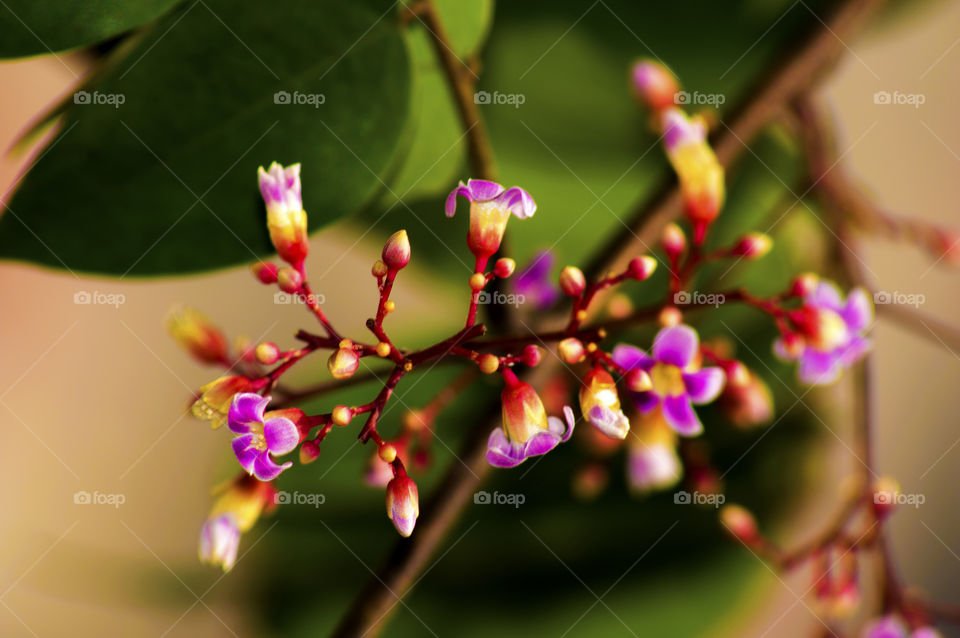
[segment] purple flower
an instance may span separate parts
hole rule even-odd
[[[233,514],[226,513],[206,519],[201,531],[199,554],[201,562],[220,565],[225,572],[230,570],[236,559],[241,532]]]
[[[612,356],[617,364],[628,369],[641,369],[649,374],[652,384],[651,390],[631,393],[639,410],[644,416],[660,406],[667,423],[678,433],[684,436],[696,436],[702,432],[702,423],[693,408],[694,404],[704,404],[713,401],[722,390],[725,382],[725,374],[721,367],[700,368],[698,361],[699,339],[695,329],[682,324],[663,328],[655,337],[651,357],[642,350],[633,346],[621,344],[614,349]]]
[[[507,189],[493,181],[469,179],[465,185],[462,181],[451,192],[446,200],[445,211],[448,218],[455,214],[457,203],[456,196],[462,196],[471,202],[468,236],[468,245],[471,251],[479,260],[488,258],[498,250],[509,218],[511,214],[520,219],[531,217],[536,212],[537,206],[528,192],[518,187],[512,187]]]
[[[543,310],[552,306],[559,296],[560,290],[550,277],[555,261],[555,256],[549,249],[537,253],[517,276],[514,286],[517,293],[532,301],[537,309]]]
[[[631,488],[641,493],[668,488],[677,483],[683,474],[683,465],[677,453],[677,435],[666,422],[661,411],[654,411],[649,414],[634,419],[634,426],[628,439],[627,477]]]
[[[238,434],[234,439],[232,445],[238,460],[246,471],[262,481],[274,480],[282,471],[292,466],[292,461],[279,466],[270,455],[283,455],[295,449],[299,442],[299,429],[289,418],[278,416],[264,420],[264,410],[270,401],[270,397],[263,397],[254,393],[240,393],[235,396],[231,405],[228,416],[229,429]]]
[[[815,385],[830,384],[838,378],[843,368],[850,367],[870,350],[871,344],[865,335],[873,320],[873,305],[863,288],[853,288],[845,302],[836,286],[830,282],[820,282],[805,298],[802,311],[805,322],[802,342],[796,348],[788,348],[781,338],[774,343],[774,351],[778,357],[787,361],[799,361],[798,377],[804,383]]]
[[[571,408],[567,405],[564,409],[565,423],[557,417],[547,417],[542,403],[537,394],[529,384],[517,381],[503,391],[503,427],[492,431],[488,440],[486,458],[489,463],[497,467],[513,467],[525,461],[528,457],[546,454],[560,443],[569,440],[574,428],[574,416]]]
[[[889,615],[869,623],[866,627],[863,636],[865,638],[940,638],[941,634],[931,627],[921,627],[910,632],[901,620],[893,615]]]

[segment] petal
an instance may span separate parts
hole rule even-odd
[[[253,473],[253,468],[254,462],[259,453],[259,451],[251,446],[255,438],[254,434],[244,434],[233,439],[232,444],[233,451],[242,467],[249,473]]]
[[[282,455],[291,451],[296,448],[299,442],[299,430],[291,420],[284,417],[271,418],[264,423],[264,435],[269,451],[276,455]]]
[[[514,453],[513,447],[507,439],[502,429],[498,427],[493,430],[488,440],[488,445],[486,453],[486,459],[493,466],[506,468],[515,466],[522,462],[525,458],[520,457]]]
[[[708,367],[692,373],[682,373],[685,386],[692,402],[696,404],[708,403],[714,400],[723,389],[726,378],[723,369],[719,367]]]
[[[471,200],[471,193],[468,187],[461,181],[457,187],[451,191],[446,200],[445,207],[445,212],[447,217],[452,217],[455,213],[457,204],[456,197],[459,195]]]
[[[545,454],[557,446],[562,439],[551,431],[543,431],[536,434],[528,440],[522,449],[522,454],[523,458]]]
[[[806,298],[807,302],[817,307],[829,309],[839,313],[843,307],[842,296],[836,285],[829,281],[821,281]]]
[[[789,353],[786,349],[783,339],[779,338],[773,342],[773,351],[776,357],[784,361],[796,361],[797,356]]]
[[[695,330],[688,326],[682,324],[663,328],[654,339],[653,352],[653,357],[659,361],[684,368],[692,361],[699,347],[699,339]]]
[[[469,199],[472,201],[488,201],[494,199],[504,192],[504,188],[498,183],[486,180],[474,179],[469,179],[466,186],[469,192]]]
[[[866,292],[862,288],[858,287],[851,291],[847,299],[846,305],[841,313],[842,317],[846,323],[848,328],[853,332],[862,332],[868,329],[873,322],[874,316],[874,310],[872,302]]]
[[[631,447],[628,458],[628,479],[632,488],[639,490],[647,490],[668,487],[676,483],[682,474],[682,468],[675,450],[665,444],[651,444],[644,446]]]
[[[590,410],[588,416],[590,423],[605,435],[611,438],[621,440],[625,439],[630,427],[629,421],[622,411],[618,410],[615,411],[607,407],[600,404],[595,404]]]
[[[626,344],[618,344],[614,349],[612,353],[612,357],[615,363],[625,368],[630,369],[640,368],[647,371],[655,364],[655,360],[648,356],[642,349]]]
[[[254,475],[261,481],[270,481],[276,478],[283,471],[292,466],[292,462],[287,462],[281,465],[276,464],[271,457],[269,451],[264,450],[257,455],[254,462]]]
[[[836,352],[821,352],[807,347],[800,358],[799,377],[802,382],[811,385],[826,385],[832,383],[839,377],[840,371],[839,358]]]
[[[240,433],[247,433],[250,429],[250,424],[262,422],[264,410],[270,401],[270,397],[262,397],[257,393],[236,393],[231,403],[228,414],[228,423],[231,430]]]
[[[872,343],[868,338],[854,336],[839,352],[839,362],[842,367],[850,367],[862,358],[868,352],[872,349]]]
[[[517,187],[512,187],[498,196],[498,201],[502,207],[508,210],[516,217],[520,219],[528,218],[533,216],[537,208],[536,204],[528,192],[521,188]]]
[[[704,430],[702,424],[693,408],[689,397],[685,395],[678,395],[664,398],[663,403],[663,414],[669,425],[678,433],[684,436],[697,436]]]
[[[648,391],[646,392],[631,392],[630,395],[632,397],[637,408],[642,414],[646,414],[656,408],[660,403],[661,398],[658,394]]]

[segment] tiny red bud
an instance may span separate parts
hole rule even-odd
[[[315,441],[311,440],[309,441],[304,441],[301,445],[299,453],[299,457],[301,464],[309,464],[318,458],[320,451],[319,444]]]
[[[559,284],[564,293],[570,296],[575,297],[580,296],[583,292],[586,286],[586,282],[584,274],[579,268],[572,266],[565,266],[561,272],[559,278]]]
[[[680,310],[673,306],[668,306],[663,309],[658,316],[658,320],[661,325],[665,327],[675,326],[681,323],[683,318]]]
[[[772,239],[767,235],[755,232],[744,235],[735,246],[732,253],[748,259],[754,259],[762,257],[768,253],[772,247]]]
[[[275,343],[269,342],[262,342],[256,346],[255,351],[256,359],[261,363],[265,365],[272,365],[279,359],[279,350]]]
[[[412,534],[419,514],[418,492],[416,484],[405,473],[401,473],[388,483],[386,491],[386,504],[388,516],[401,536],[408,537]]]
[[[389,238],[384,247],[382,253],[382,260],[388,269],[396,271],[402,269],[409,263],[411,256],[411,248],[406,230],[400,230],[395,233]]]
[[[748,545],[754,545],[760,538],[755,518],[751,512],[742,506],[735,504],[727,504],[722,507],[720,511],[720,519],[725,528],[735,539],[739,540]]]
[[[501,258],[496,261],[494,268],[494,274],[500,278],[508,278],[514,273],[516,266],[515,260],[508,258]]]
[[[538,365],[542,358],[542,349],[535,345],[531,344],[526,346],[525,346],[522,352],[522,360],[524,364],[530,367],[534,367]]]
[[[283,292],[292,294],[297,292],[302,286],[302,277],[298,271],[289,267],[279,268],[277,281],[278,285]]]
[[[478,291],[484,288],[487,282],[486,276],[482,273],[475,273],[470,276],[468,283],[470,287],[473,291]]]
[[[636,392],[643,392],[652,389],[652,380],[647,372],[639,368],[635,368],[626,373],[625,382],[629,390]]]
[[[386,276],[388,270],[386,265],[382,260],[377,260],[373,265],[371,269],[371,273],[374,277],[381,278]]]
[[[797,276],[793,281],[791,285],[790,294],[797,297],[805,297],[812,292],[817,287],[819,280],[816,274],[810,273],[804,273]]]
[[[346,426],[351,422],[353,414],[351,409],[345,405],[338,405],[333,410],[331,414],[331,419],[334,424],[340,427]]]
[[[562,360],[568,364],[575,364],[583,360],[585,353],[585,349],[583,343],[578,339],[574,337],[570,337],[561,341],[558,345],[558,351]]]
[[[652,256],[642,256],[633,258],[629,263],[627,271],[629,276],[634,279],[640,281],[644,280],[650,277],[656,269],[657,262]]]
[[[341,348],[333,352],[328,360],[328,369],[333,377],[340,380],[349,378],[353,376],[359,367],[359,357],[355,351],[351,348]]]
[[[478,362],[480,370],[485,374],[491,374],[495,372],[499,369],[500,362],[497,356],[488,353],[481,356]]]
[[[272,284],[277,282],[278,267],[274,264],[269,262],[259,262],[251,266],[251,270],[257,279],[264,284]]]
[[[686,246],[686,236],[682,229],[675,223],[671,223],[664,227],[661,237],[661,243],[664,250],[669,256],[674,257],[679,256],[684,250]]]
[[[397,449],[391,444],[385,444],[379,448],[378,452],[380,459],[387,463],[392,463],[396,459],[397,455]]]

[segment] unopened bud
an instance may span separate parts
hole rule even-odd
[[[643,104],[656,111],[673,105],[676,101],[679,88],[675,76],[663,65],[653,60],[644,60],[635,63],[632,69],[632,82],[634,91],[637,97]]]
[[[661,243],[664,250],[669,256],[674,257],[679,256],[684,250],[686,246],[686,236],[682,229],[676,223],[670,223],[665,226],[661,235]]]
[[[487,353],[480,357],[478,363],[480,370],[485,374],[491,374],[495,372],[499,369],[500,362],[498,357],[492,354]]]
[[[390,344],[386,342],[379,342],[376,347],[376,352],[378,356],[384,358],[390,355],[392,349]]]
[[[284,267],[278,270],[277,282],[280,289],[284,292],[292,294],[297,292],[301,288],[302,282],[302,275],[296,270],[289,267]]]
[[[682,322],[682,312],[673,306],[667,306],[659,313],[658,320],[660,325],[665,327],[676,326]]]
[[[559,284],[564,293],[570,296],[575,297],[580,296],[583,292],[586,286],[586,282],[584,274],[580,269],[574,266],[565,266],[562,270],[559,276]]]
[[[342,347],[333,352],[328,360],[328,368],[332,376],[337,379],[346,379],[352,377],[359,367],[359,355],[351,348],[342,348]]]
[[[755,518],[751,512],[742,506],[735,504],[727,504],[722,507],[719,514],[722,523],[726,529],[735,539],[739,540],[748,545],[753,545],[760,539],[759,534]]]
[[[478,291],[482,289],[487,283],[486,276],[482,273],[475,273],[470,276],[468,283],[470,287],[473,291]]]
[[[575,364],[583,360],[585,353],[585,349],[583,343],[578,339],[574,337],[570,337],[561,341],[558,345],[558,351],[562,360],[568,364]]]
[[[627,372],[624,379],[628,389],[634,392],[644,392],[652,389],[652,380],[647,372],[639,368],[635,368]]]
[[[382,253],[382,262],[390,269],[395,271],[400,270],[406,266],[409,262],[411,257],[411,249],[408,236],[406,230],[400,230],[395,233],[389,238],[384,247]]]
[[[396,459],[397,455],[397,449],[391,444],[384,444],[379,448],[378,452],[380,459],[387,463],[392,463]]]
[[[384,310],[386,313],[390,313],[394,311],[396,307],[396,305],[394,301],[393,300],[389,300],[384,303]]]
[[[629,263],[627,271],[629,276],[634,279],[640,281],[647,279],[653,274],[657,266],[657,262],[652,256],[642,256],[633,258]]]
[[[412,534],[419,512],[418,492],[416,484],[406,474],[402,473],[389,482],[386,489],[386,504],[388,516],[401,536],[408,537]]]
[[[381,278],[387,275],[388,269],[385,263],[381,260],[377,260],[373,265],[371,269],[371,273],[374,277]]]
[[[263,284],[274,284],[277,280],[278,269],[275,264],[267,262],[259,262],[252,265],[251,270],[256,278]]]
[[[524,347],[521,355],[521,359],[524,364],[530,367],[534,367],[538,365],[542,358],[542,349],[535,345],[531,344]]]
[[[308,441],[304,441],[301,445],[299,453],[299,457],[301,464],[309,464],[318,458],[320,451],[319,445],[316,441],[310,440]]]
[[[610,317],[614,319],[623,319],[630,315],[634,308],[633,303],[629,297],[622,293],[616,293],[610,296],[607,308],[607,312]]]
[[[331,419],[334,424],[340,427],[346,426],[351,422],[353,414],[351,409],[345,405],[338,405],[332,410]]]
[[[265,365],[272,365],[279,359],[279,350],[275,343],[269,342],[262,342],[256,346],[255,351],[256,359],[261,363]]]
[[[494,274],[500,278],[508,278],[513,274],[516,268],[516,261],[510,258],[502,258],[495,261]]]
[[[772,247],[772,240],[767,234],[753,232],[745,235],[739,240],[733,249],[732,254],[742,256],[747,259],[754,259],[762,257],[768,253]]]
[[[814,291],[818,284],[819,279],[814,273],[804,273],[796,276],[791,285],[790,295],[803,298]]]

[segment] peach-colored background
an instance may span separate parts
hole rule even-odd
[[[230,634],[224,626],[243,627],[243,611],[231,604],[229,577],[216,586],[201,605],[179,580],[181,571],[194,569],[196,530],[208,506],[208,487],[224,475],[223,439],[182,414],[187,394],[210,378],[210,372],[190,363],[166,336],[161,319],[175,302],[195,299],[229,333],[284,342],[301,319],[295,308],[278,315],[274,305],[247,303],[249,295],[271,294],[254,286],[245,268],[173,281],[140,282],[89,279],[8,262],[0,265],[4,310],[0,323],[0,421],[2,425],[0,587],[0,635],[86,635],[98,630],[125,636],[156,635],[182,636]],[[960,225],[960,128],[955,124],[960,102],[955,80],[960,63],[960,3],[939,3],[915,17],[854,43],[824,92],[838,119],[844,160],[891,210]],[[905,492],[924,493],[927,503],[917,510],[905,509],[891,522],[895,544],[907,580],[929,589],[937,599],[952,599],[960,587],[960,535],[955,516],[960,436],[955,415],[960,403],[960,352],[883,320],[876,327],[880,424],[878,455],[881,471],[898,476]],[[72,86],[85,67],[77,56],[0,64],[0,146],[5,148],[36,113]],[[941,266],[931,269],[931,257],[908,247],[870,240],[866,258],[882,289],[926,295],[923,311],[951,320],[957,314],[957,272]],[[774,600],[737,635],[806,636],[819,623],[796,597],[808,589],[805,575],[779,581],[773,575],[762,586]],[[380,247],[362,241],[326,273],[320,286],[328,297],[348,297]],[[826,449],[819,471],[825,495],[798,516],[809,529],[836,501],[835,479],[858,463],[838,443]],[[355,231],[345,222],[314,238],[314,255],[352,245]],[[127,501],[119,508],[73,505],[74,492],[124,493]],[[872,96],[878,90],[925,94],[924,106],[875,105]],[[119,308],[73,304],[77,291],[122,293],[126,300]],[[12,184],[29,158],[13,156],[0,160],[0,184]],[[337,304],[330,312],[345,323],[363,321],[359,313]],[[397,304],[413,303],[421,293],[405,284],[397,292]],[[810,400],[828,404],[830,390],[812,392]],[[435,312],[439,329],[449,313]],[[405,280],[430,281],[428,272]],[[149,587],[164,582],[158,596]]]

